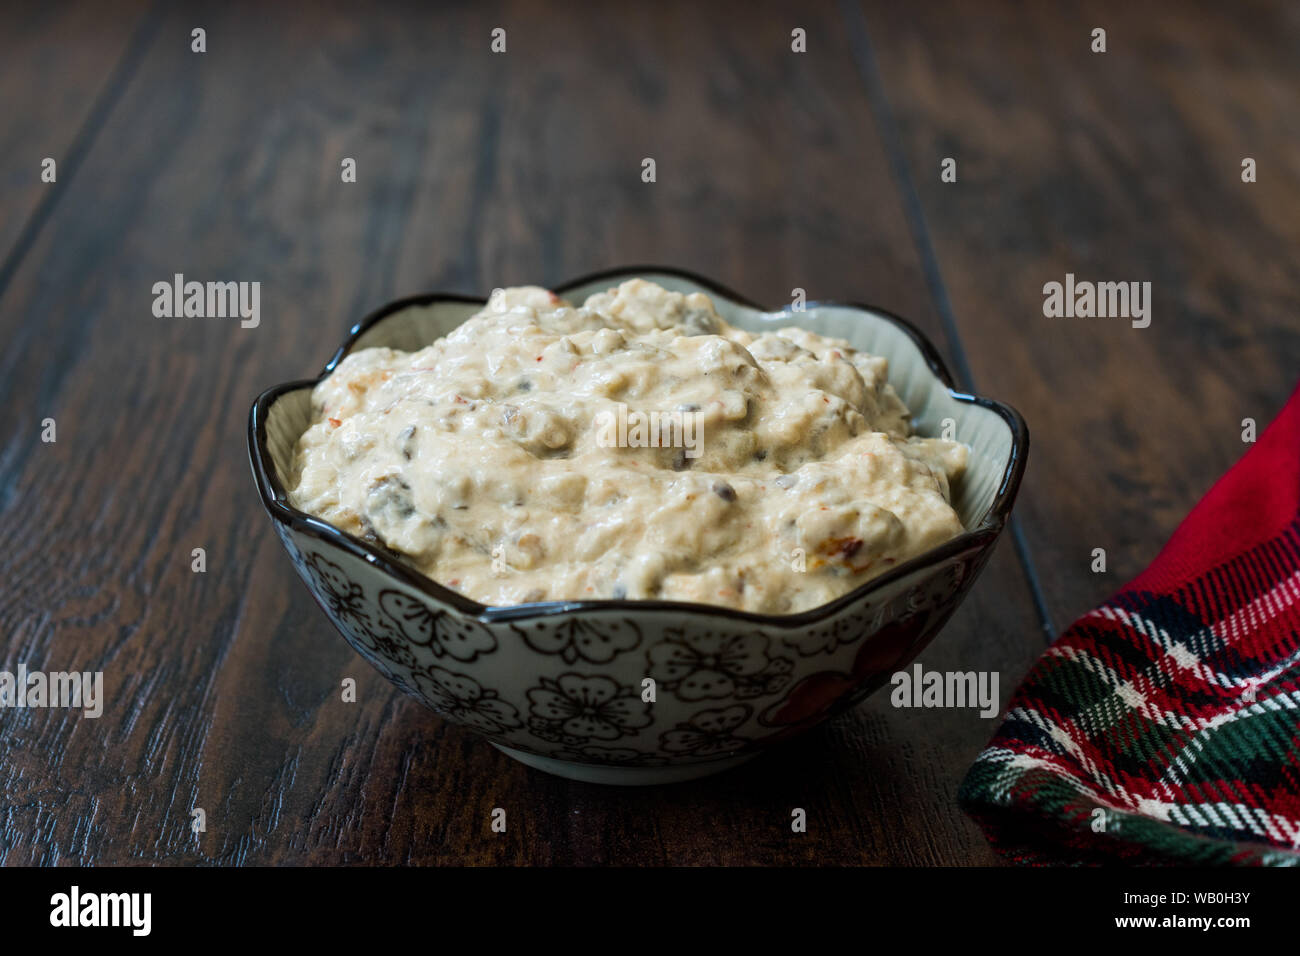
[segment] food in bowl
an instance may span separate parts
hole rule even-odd
[[[889,381],[926,434],[956,435],[969,448],[966,469],[949,493],[965,529],[960,535],[895,566],[826,604],[798,613],[765,614],[716,604],[623,599],[488,606],[429,577],[371,536],[351,534],[294,506],[289,490],[297,484],[296,452],[303,433],[320,417],[312,408],[315,390],[350,354],[378,346],[414,353],[453,333],[487,304],[482,298],[434,292],[390,302],[356,324],[317,378],[276,384],[257,396],[249,415],[248,450],[259,498],[300,579],[342,638],[397,686],[450,722],[488,740],[515,760],[571,779],[619,785],[659,784],[701,777],[733,767],[849,709],[917,658],[970,591],[1007,524],[1027,460],[1029,437],[1023,418],[1006,404],[956,390],[937,350],[906,320],[869,306],[815,301],[801,311],[764,309],[710,280],[671,268],[641,266],[584,277],[555,289],[563,298],[580,302],[628,279],[643,279],[684,294],[705,293],[730,326],[759,334],[785,326],[797,326],[889,360]]]
[[[951,495],[967,466],[968,448],[959,442],[913,435],[908,410],[888,381],[888,360],[803,328],[791,327],[754,333],[727,324],[704,292],[683,293],[634,277],[575,306],[543,288],[498,289],[479,313],[423,349],[410,352],[383,347],[353,350],[313,390],[310,423],[295,446],[288,498],[295,507],[385,549],[437,582],[487,606],[608,598],[686,601],[767,614],[795,614],[823,605],[964,532]]]

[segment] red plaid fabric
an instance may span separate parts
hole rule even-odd
[[[1075,622],[1037,662],[1010,702],[1005,720],[962,784],[960,799],[1004,855],[1022,863],[1150,863],[1300,865],[1300,393],[1298,388],[1274,423],[1185,519],[1151,566],[1106,603]]]

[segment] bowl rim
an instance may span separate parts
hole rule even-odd
[[[647,599],[583,599],[500,606],[484,604],[455,591],[391,557],[379,548],[293,507],[278,477],[269,451],[266,424],[272,405],[287,393],[316,386],[348,355],[362,335],[389,316],[410,308],[449,302],[483,305],[487,299],[455,293],[428,292],[396,299],[376,309],[351,327],[343,343],[316,377],[277,384],[259,394],[248,415],[248,455],[262,504],[274,520],[338,548],[435,601],[483,623],[514,622],[581,612],[674,612],[746,622],[788,631],[813,625],[930,565],[938,566],[969,550],[988,549],[1007,523],[1024,472],[1029,444],[1028,427],[1019,412],[1005,403],[957,390],[948,369],[931,341],[909,321],[883,308],[857,302],[822,300],[806,302],[805,308],[841,307],[869,313],[894,324],[912,340],[931,371],[953,400],[990,409],[1005,421],[1011,435],[1011,448],[998,490],[983,520],[976,526],[870,580],[830,602],[793,614],[766,614],[704,603]],[[633,265],[602,270],[570,280],[551,289],[558,295],[595,282],[657,274],[674,277],[697,285],[736,304],[773,316],[793,310],[770,311],[714,281],[681,268],[651,265]]]

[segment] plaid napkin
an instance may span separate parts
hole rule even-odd
[[[1298,388],[1274,423],[1185,519],[1151,566],[1106,603],[1077,620],[1038,661],[1011,700],[1003,724],[967,774],[958,798],[1004,856],[1024,864],[1067,864],[1300,865],[1300,393]]]

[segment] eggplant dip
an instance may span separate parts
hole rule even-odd
[[[419,352],[372,348],[351,352],[312,392],[312,422],[296,446],[290,496],[295,507],[388,550],[433,580],[487,605],[582,599],[655,599],[697,602],[772,614],[796,613],[828,602],[891,568],[963,532],[949,493],[967,465],[966,445],[911,435],[908,410],[887,381],[887,360],[796,327],[755,334],[727,325],[704,293],[680,294],[643,280],[629,280],[576,306],[537,286],[497,290],[480,313]]]

